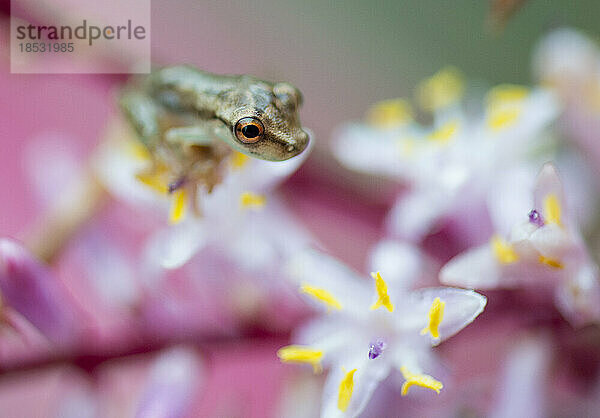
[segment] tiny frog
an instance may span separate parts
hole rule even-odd
[[[286,82],[273,83],[245,75],[217,75],[205,72],[189,66],[174,66],[157,70],[125,89],[120,98],[121,109],[142,142],[152,156],[153,165],[146,174],[168,173],[168,189],[170,193],[188,185],[193,194],[198,185],[205,185],[209,192],[221,181],[221,165],[233,150],[252,157],[273,161],[287,160],[301,153],[308,146],[309,136],[301,127],[298,115],[298,110],[303,100],[298,89]]]

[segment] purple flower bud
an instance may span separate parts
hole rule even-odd
[[[378,339],[374,342],[370,343],[368,355],[370,359],[374,359],[378,357],[382,354],[385,347],[385,343],[380,339]]]
[[[533,209],[528,213],[529,222],[536,225],[540,227],[544,225],[544,221],[542,216],[537,210]]]
[[[19,244],[9,239],[0,239],[0,290],[4,303],[18,312],[50,340],[56,344],[65,347],[75,343],[77,339],[81,337],[83,314],[66,288],[49,270],[30,255],[28,251]]]

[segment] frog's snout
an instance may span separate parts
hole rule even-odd
[[[305,131],[301,130],[296,136],[295,138],[295,143],[288,146],[287,151],[293,154],[292,156],[295,156],[303,152],[307,147],[309,143],[310,139],[309,135]]]

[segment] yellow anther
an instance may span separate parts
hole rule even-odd
[[[266,197],[263,195],[250,192],[245,192],[240,195],[240,206],[245,209],[256,208],[261,208],[265,206],[266,202]]]
[[[539,258],[539,262],[553,268],[558,269],[562,269],[564,268],[563,264],[559,261],[551,258],[548,258],[540,254]]]
[[[123,144],[127,153],[137,160],[148,161],[152,158],[147,148],[143,144],[138,141],[134,141],[130,140],[131,141],[125,141]]]
[[[444,312],[445,302],[441,301],[439,297],[436,297],[433,302],[430,309],[428,314],[429,318],[429,322],[427,326],[421,330],[421,335],[424,335],[429,332],[434,338],[439,338],[439,327],[443,319]]]
[[[382,306],[384,306],[389,312],[393,312],[394,306],[391,302],[389,296],[387,292],[387,285],[381,276],[379,272],[370,274],[375,279],[376,289],[378,295],[378,299],[375,304],[371,305],[371,310],[375,310]]]
[[[561,213],[562,211],[560,202],[556,194],[549,194],[545,196],[543,203],[544,213],[544,218],[545,222],[554,224],[561,225]]]
[[[500,107],[496,109],[489,109],[488,112],[487,123],[489,128],[494,131],[499,131],[512,125],[517,121],[521,113],[521,108],[504,108]]]
[[[301,292],[305,293],[311,296],[315,299],[325,304],[329,308],[338,310],[342,310],[342,305],[331,293],[324,289],[311,286],[307,284],[303,284],[301,287]]]
[[[353,393],[354,384],[353,377],[357,369],[354,369],[346,373],[339,386],[338,403],[338,409],[343,412],[346,411],[351,400]]]
[[[487,121],[488,127],[494,131],[498,131],[508,127],[515,123],[518,119],[522,111],[521,102],[528,96],[529,91],[526,87],[514,85],[499,85],[490,90],[487,96]]]
[[[406,380],[403,384],[401,390],[401,395],[403,396],[407,395],[409,388],[414,385],[423,387],[429,389],[433,390],[439,394],[441,389],[443,388],[443,384],[431,376],[423,374],[414,374],[409,371],[404,365],[400,370]]]
[[[431,78],[427,79],[420,83],[417,89],[417,100],[422,108],[429,111],[434,111],[445,107],[461,99],[464,91],[464,86],[463,77],[459,70],[453,67],[447,67],[434,74]]]
[[[153,174],[145,173],[139,173],[135,176],[138,181],[151,188],[155,191],[161,194],[167,194],[168,192],[167,179],[160,173],[151,173]]]
[[[235,151],[234,151],[231,156],[230,163],[233,168],[238,170],[243,168],[248,162],[251,158],[242,153]]]
[[[491,89],[488,93],[486,99],[488,106],[496,107],[496,105],[503,104],[519,102],[523,101],[529,94],[529,89],[526,87],[517,85],[503,84],[504,85],[499,85]]]
[[[312,365],[314,372],[317,373],[323,371],[320,363],[323,356],[323,352],[306,346],[294,345],[289,345],[278,350],[277,355],[283,363],[303,363]]]
[[[179,222],[183,219],[185,212],[185,207],[187,199],[187,194],[185,189],[179,189],[173,193],[171,210],[169,219],[171,224],[175,224]]]
[[[443,144],[448,143],[454,136],[457,132],[459,127],[459,121],[451,121],[446,123],[437,129],[428,136],[429,140]]]
[[[393,99],[379,102],[375,104],[368,110],[366,118],[369,123],[374,126],[385,128],[397,127],[411,121],[413,117],[413,112],[411,106],[406,100],[400,99]]]
[[[491,240],[492,249],[496,258],[500,263],[505,264],[510,264],[515,262],[519,260],[519,256],[515,251],[511,244],[507,242],[497,235],[494,235]]]

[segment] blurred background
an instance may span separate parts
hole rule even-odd
[[[313,131],[316,148],[306,163],[280,190],[292,211],[329,251],[356,269],[363,271],[369,248],[382,237],[382,221],[398,186],[382,179],[366,178],[340,168],[327,147],[333,131],[344,121],[361,119],[373,102],[396,97],[412,98],[418,82],[450,64],[460,69],[468,80],[486,86],[501,83],[531,84],[531,53],[537,41],[552,28],[569,25],[582,30],[594,39],[599,37],[600,2],[593,0],[570,1],[548,0],[515,1],[516,10],[498,24],[495,8],[511,9],[511,1],[359,1],[336,2],[279,0],[257,0],[252,2],[185,0],[151,0],[152,61],[157,65],[188,63],[215,73],[251,74],[264,79],[290,81],[302,91],[305,101],[300,113],[302,123]],[[107,129],[108,121],[116,115],[115,94],[127,79],[126,75],[11,74],[8,49],[10,4],[2,0],[0,54],[0,236],[23,240],[62,188],[38,167],[40,151],[57,162],[67,153],[63,168],[74,163],[82,166]],[[143,391],[169,343],[141,338],[130,345],[98,354],[45,360],[42,354],[31,363],[9,354],[4,368],[0,363],[0,415],[8,417],[43,416],[98,416],[94,406],[97,393],[111,402],[105,416],[132,416],[132,399]],[[194,401],[193,414],[172,416],[220,416],[224,417],[313,416],[319,405],[293,416],[297,404],[320,397],[320,387],[290,377],[291,370],[278,362],[274,352],[289,341],[290,325],[274,330],[256,323],[239,326],[234,334],[245,338],[237,342],[219,335],[215,342],[192,344],[176,362],[184,371],[192,361],[203,372],[203,387]],[[78,8],[95,13],[99,5],[79,0],[20,0],[19,17],[34,22]],[[90,227],[108,240],[117,228],[103,230],[103,221],[122,226],[122,219],[136,214],[112,205],[99,216],[101,221]],[[53,268],[70,284],[77,275],[77,240]],[[469,339],[479,342],[485,351],[487,337],[483,331],[466,330],[454,347],[465,348]],[[132,225],[131,255],[139,246],[142,227]],[[490,371],[485,359],[475,363],[476,374]],[[509,331],[501,328],[490,341],[500,342]],[[51,186],[41,191],[39,178],[46,176]],[[457,356],[458,348],[448,348],[448,359]],[[109,1],[102,3],[102,11],[111,10]],[[293,324],[307,313],[303,312],[289,321]],[[207,318],[205,326],[219,328]],[[294,393],[282,401],[282,392]]]
[[[298,86],[305,97],[300,120],[315,133],[317,149],[306,168],[322,172],[321,180],[344,188],[348,174],[338,172],[336,163],[327,155],[327,144],[333,130],[342,122],[362,118],[369,105],[384,99],[399,97],[412,98],[418,82],[448,65],[457,66],[470,81],[487,86],[499,83],[528,83],[531,79],[531,52],[536,42],[551,29],[560,26],[574,26],[597,38],[597,19],[600,14],[600,5],[592,0],[579,2],[575,6],[559,1],[455,1],[443,4],[433,1],[375,2],[350,1],[341,6],[333,2],[270,2],[263,0],[255,3],[184,1],[176,3],[152,0],[152,60],[158,65],[189,63],[216,73],[249,73],[266,79],[285,80]],[[6,150],[21,152],[28,140],[41,132],[61,132],[71,137],[83,153],[97,140],[110,112],[114,111],[115,89],[125,81],[125,77],[88,75],[28,75],[10,74],[7,47],[9,2],[4,0],[4,34],[3,88],[10,99],[2,102],[4,118],[0,127]],[[23,186],[21,199],[6,199],[0,229],[4,234],[15,235],[24,228],[34,205]],[[56,14],[67,14],[71,7],[96,13],[98,8],[79,1],[42,2],[26,0],[18,3],[25,17],[32,21]],[[494,24],[493,11],[498,7],[513,11],[502,25]],[[13,172],[19,162],[9,151],[0,157],[8,172]],[[8,190],[14,179],[3,176],[2,190]],[[110,2],[101,7],[103,15],[111,10]]]

